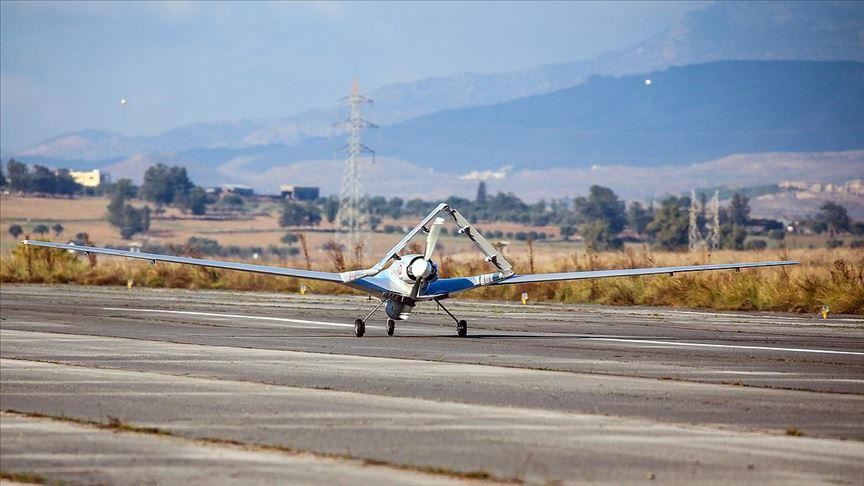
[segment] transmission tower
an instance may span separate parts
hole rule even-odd
[[[363,154],[371,154],[374,158],[374,151],[361,142],[361,134],[364,128],[373,128],[378,127],[360,117],[360,105],[366,103],[372,104],[372,100],[362,95],[359,89],[359,84],[355,81],[352,88],[351,94],[338,101],[346,101],[349,107],[349,118],[343,123],[348,132],[348,141],[344,148],[346,155],[346,159],[341,188],[339,208],[336,219],[339,243],[345,246],[349,252],[354,252],[358,260],[362,259],[363,237],[363,232],[369,230],[369,214],[368,199],[364,193],[363,182]]]
[[[688,245],[690,251],[697,250],[704,247],[706,243],[702,236],[698,223],[700,211],[700,206],[696,199],[696,192],[691,190],[691,203],[689,213],[689,218]]]
[[[719,199],[719,191],[715,191],[710,204],[711,228],[708,237],[708,249],[713,251],[719,247],[720,212]]]

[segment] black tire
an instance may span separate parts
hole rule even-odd
[[[467,336],[467,321],[463,320],[459,320],[457,324],[457,332],[458,336],[463,337]]]
[[[392,319],[388,319],[387,322],[387,332],[388,336],[393,336],[395,331],[395,321]]]
[[[365,323],[360,319],[356,319],[354,325],[354,332],[356,337],[362,337],[365,333]]]

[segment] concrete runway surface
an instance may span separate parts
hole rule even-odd
[[[505,481],[534,483],[635,482],[864,483],[864,319],[836,315],[825,321],[809,316],[568,305],[522,305],[457,300],[445,302],[456,315],[469,321],[469,337],[457,338],[453,322],[432,305],[420,305],[409,321],[397,322],[396,336],[386,337],[383,312],[371,317],[365,338],[353,338],[353,319],[368,312],[375,304],[365,298],[230,292],[3,285],[0,289],[0,462],[5,475],[23,473],[73,483],[237,483],[422,483]]]

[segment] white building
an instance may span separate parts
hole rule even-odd
[[[98,187],[103,182],[103,178],[107,183],[107,174],[103,174],[98,168],[90,171],[70,171],[69,173],[74,180],[79,184],[85,187]]]

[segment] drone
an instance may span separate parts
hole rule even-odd
[[[383,305],[387,318],[387,335],[394,335],[396,321],[408,319],[413,309],[421,302],[435,302],[456,324],[457,336],[467,337],[468,325],[466,320],[457,318],[440,302],[456,294],[483,286],[525,284],[629,276],[638,276],[733,269],[739,271],[744,268],[796,265],[798,261],[772,261],[629,269],[528,274],[517,274],[508,260],[466,220],[462,214],[445,203],[441,203],[400,240],[383,258],[370,268],[338,273],[156,254],[24,239],[23,244],[80,252],[101,254],[160,262],[175,263],[343,284],[380,300],[376,307],[363,318],[357,318],[354,323],[354,335],[361,338],[365,333],[365,322]],[[494,270],[486,274],[472,276],[443,278],[439,276],[439,265],[432,259],[446,217],[452,218],[458,228],[457,234],[467,238],[481,251],[485,260]],[[421,232],[426,234],[425,251],[421,254],[417,253],[401,254],[412,239]]]

